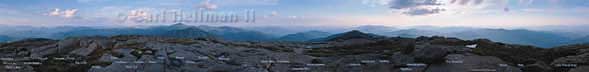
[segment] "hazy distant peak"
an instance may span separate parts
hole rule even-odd
[[[347,34],[362,34],[364,33],[358,30],[351,30],[353,31],[344,32]]]
[[[353,30],[351,31],[350,31],[338,34],[332,35],[322,39],[316,40],[317,41],[338,41],[342,40],[357,39],[375,39],[386,38],[385,36],[375,35],[377,34],[365,33],[358,30]]]
[[[158,28],[159,26],[159,28],[174,29],[184,29],[192,27],[195,27],[193,26],[188,25],[181,23],[178,23],[170,25],[157,26],[154,28]]]
[[[280,37],[279,40],[290,41],[308,41],[308,40],[320,38],[329,36],[330,34],[331,33],[321,31],[313,30],[310,31],[300,32],[292,34],[290,34]]]
[[[397,28],[388,26],[378,25],[362,25],[364,26],[359,26],[353,29],[357,30],[370,33],[378,33],[376,34],[380,33],[384,33],[398,30]]]
[[[362,26],[357,26],[357,28],[395,28],[391,26],[377,25],[360,25]]]
[[[304,33],[325,33],[329,34],[329,32],[320,31],[316,30],[310,30],[312,31],[301,32]]]
[[[0,42],[9,41],[11,40],[11,38],[7,36],[1,35],[0,36]]]
[[[172,25],[170,26],[188,26],[185,24],[181,23],[177,23]]]

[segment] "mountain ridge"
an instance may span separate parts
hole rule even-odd
[[[570,38],[560,35],[548,32],[537,31],[533,31],[521,29],[510,30],[504,29],[462,29],[443,31],[438,30],[436,31],[431,30],[415,29],[406,29],[404,30],[395,31],[387,33],[390,36],[412,37],[425,36],[440,36],[455,37],[468,40],[471,39],[484,38],[489,39],[494,41],[498,41],[507,43],[520,44],[539,46],[541,47],[548,48],[561,45],[567,45],[566,41],[572,40]]]
[[[41,27],[37,28],[33,27],[25,27],[24,29],[14,28],[6,28],[9,29],[16,29],[12,30],[0,31],[0,32],[17,38],[10,38],[15,40],[27,38],[39,38],[62,39],[72,36],[91,36],[95,35],[102,36],[125,35],[150,35],[161,36],[180,35],[178,34],[165,35],[169,32],[175,32],[169,30],[176,30],[193,31],[196,33],[188,33],[193,36],[184,36],[187,37],[211,37],[224,38],[228,40],[249,41],[279,41],[286,35],[273,35],[263,31],[252,29],[248,29],[236,27],[224,26],[212,26],[202,25],[194,26],[186,24],[178,23],[177,24],[137,28],[129,27],[107,28],[79,27],[74,27],[68,26],[52,28],[48,27]],[[352,29],[362,29],[360,31],[384,36],[393,37],[397,36],[404,37],[411,37],[413,38],[421,36],[438,36],[455,37],[468,40],[470,39],[485,38],[495,41],[499,41],[507,43],[517,44],[532,45],[547,48],[562,45],[582,43],[586,41],[578,41],[584,38],[570,38],[574,36],[567,36],[568,34],[522,29],[495,29],[479,28],[457,27],[426,27],[426,26],[404,29],[393,27],[372,25],[370,26],[362,26],[351,28]],[[271,31],[292,31],[293,33],[280,32],[283,34],[294,34],[299,33],[295,30],[278,30],[284,28],[275,28]],[[342,29],[336,32],[348,31],[345,29]],[[191,28],[196,30],[189,30],[184,28]],[[337,33],[332,31],[328,31],[331,33]],[[181,36],[172,36],[175,37],[183,37]],[[392,31],[385,32],[390,29]],[[317,31],[323,31],[322,29]],[[375,33],[369,31],[371,31],[377,32]]]
[[[64,35],[60,37],[73,36],[91,36],[95,35],[102,36],[127,35],[149,35],[158,36],[181,37],[186,38],[209,37],[215,37],[230,40],[235,40],[239,41],[248,40],[267,40],[273,38],[269,36],[260,32],[251,31],[237,28],[229,27],[215,27],[202,25],[200,26],[192,26],[184,24],[179,23],[177,24],[166,26],[159,26],[144,28],[138,29],[140,28],[127,28],[105,29],[91,29],[72,31],[67,32],[63,32],[60,34],[56,34],[59,35]]]
[[[372,40],[375,39],[379,39],[386,38],[385,36],[375,35],[377,34],[365,33],[358,30],[352,30],[347,32],[331,35],[323,38],[313,39],[311,41],[325,42],[334,41],[340,41],[352,39],[368,39]]]
[[[0,42],[4,42],[12,40],[11,37],[6,36],[2,35],[0,35]]]
[[[277,39],[280,39],[278,40],[291,41],[308,41],[308,40],[320,38],[325,37],[331,35],[331,33],[321,31],[313,30],[312,31],[298,32],[299,33],[290,34],[283,36]]]
[[[569,44],[573,44],[580,43],[589,44],[589,36],[584,36],[586,37],[576,38],[569,42]]]

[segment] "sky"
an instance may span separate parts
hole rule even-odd
[[[224,13],[241,12],[247,10],[256,10],[256,22],[252,23],[194,23],[194,25],[218,25],[241,26],[318,26],[343,27],[367,25],[400,26],[420,26],[424,25],[433,26],[458,26],[471,27],[494,28],[507,28],[545,26],[589,25],[589,0],[0,0],[0,25],[7,25],[51,26],[142,26],[174,24],[172,23],[145,23],[129,22],[122,19],[133,17],[141,17],[141,15],[162,11],[207,11]]]

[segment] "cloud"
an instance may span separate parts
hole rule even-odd
[[[47,15],[52,16],[57,16],[61,15],[60,11],[61,10],[57,8],[52,11],[48,13],[47,14]]]
[[[411,9],[405,12],[403,12],[403,14],[412,15],[410,16],[421,15],[426,15],[440,13],[442,11],[444,11],[444,9],[437,8],[431,9],[419,8],[415,8],[417,9]]]
[[[444,9],[440,9],[440,8],[436,6],[439,6],[444,5],[437,0],[392,0],[388,3],[389,7],[389,8],[394,9],[399,11],[403,14],[412,15],[410,16],[423,15],[427,15],[441,13],[439,12],[444,11]]]
[[[133,18],[140,17],[146,17],[150,14],[146,11],[144,10],[132,10],[130,11],[128,16]]]
[[[474,4],[477,5],[479,5],[483,3],[483,0],[474,0]]]
[[[50,16],[54,16],[66,18],[71,18],[75,17],[78,11],[78,9],[66,9],[62,11],[60,10],[62,9],[56,8],[54,9],[48,13],[47,13],[44,15]]]
[[[67,18],[71,18],[75,16],[78,10],[76,9],[68,9],[70,10],[65,10],[63,13],[63,17]]]
[[[504,8],[508,7],[507,4],[508,4],[508,0],[390,0],[387,4],[387,6],[395,12],[398,13],[411,16],[422,16],[438,14],[459,14],[480,13],[484,13],[498,11],[505,12]],[[525,2],[534,1],[532,0],[526,0]]]
[[[447,4],[452,4],[467,5],[478,5],[483,4],[484,0],[452,0]]]
[[[210,10],[214,10],[222,6],[225,7],[231,7],[248,6],[261,6],[272,5],[276,5],[278,4],[280,0],[203,0],[196,6],[199,8]]]
[[[218,8],[217,4],[214,4],[209,1],[211,0],[204,0],[200,3],[199,8],[202,8],[208,10],[214,10]]]
[[[524,6],[528,6],[532,4],[534,1],[535,0],[519,0],[519,4]]]
[[[224,6],[260,6],[275,5],[279,5],[277,4],[281,1],[279,0],[215,0],[216,4]]]
[[[372,7],[385,5],[389,4],[387,3],[391,1],[392,0],[362,0],[362,4],[364,4],[368,5]]]
[[[140,22],[146,20],[147,20],[151,13],[149,12],[153,10],[152,9],[146,8],[141,8],[139,9],[130,10],[124,17],[123,20],[125,22],[129,22],[133,23]]]
[[[110,0],[76,0],[77,2],[82,3],[90,3],[103,2],[112,1]]]
[[[415,8],[423,6],[432,6],[443,5],[437,0],[391,0],[389,4],[390,6],[390,8],[397,9],[398,9]]]
[[[461,5],[465,5],[469,3],[471,1],[469,0],[459,0],[459,4]]]
[[[276,11],[272,11],[270,15],[271,16],[278,16],[278,12]]]

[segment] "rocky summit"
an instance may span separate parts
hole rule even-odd
[[[570,45],[551,48],[540,48],[532,46],[508,44],[490,41],[486,39],[464,40],[437,36],[412,38],[375,36],[357,31],[353,31],[345,34],[339,34],[321,39],[325,41],[309,42],[232,41],[206,37],[194,38],[163,37],[132,35],[122,35],[107,37],[98,36],[72,37],[61,40],[41,39],[28,39],[0,44],[0,72],[584,72],[589,71],[589,45]]]

